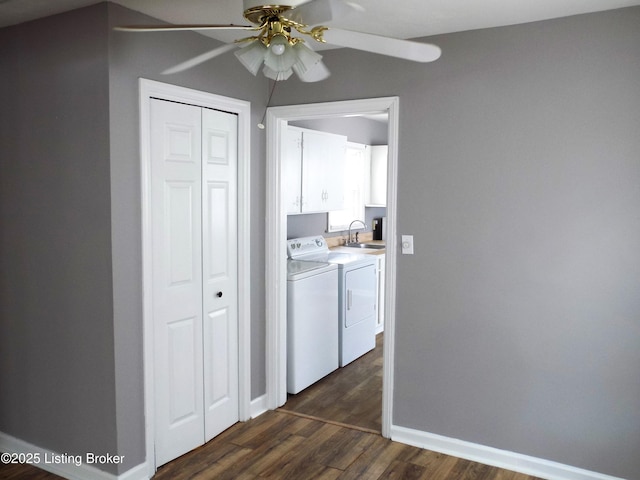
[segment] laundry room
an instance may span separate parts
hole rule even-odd
[[[296,413],[352,425],[378,432],[381,428],[382,379],[384,314],[385,241],[387,174],[388,113],[383,112],[369,115],[355,115],[289,122],[282,148],[283,192],[287,221],[287,402],[282,408]]]

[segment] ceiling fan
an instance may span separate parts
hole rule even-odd
[[[285,5],[264,4],[265,0],[243,0],[244,18],[254,25],[170,25],[152,26],[136,25],[115,27],[116,31],[147,32],[193,30],[247,30],[255,34],[222,46],[186,61],[163,72],[167,74],[180,72],[234,49],[241,47],[234,53],[240,62],[255,76],[262,65],[264,76],[277,81],[286,80],[295,72],[301,81],[312,82],[323,80],[331,74],[321,60],[322,56],[307,46],[305,40],[335,45],[404,59],[417,62],[430,62],[440,58],[441,49],[435,45],[346,30],[330,28],[321,24],[361,8],[355,3],[344,0],[282,0]]]

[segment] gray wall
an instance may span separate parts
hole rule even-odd
[[[316,85],[290,80],[274,94],[274,105],[400,95],[399,231],[416,235],[416,255],[398,258],[395,424],[548,459],[625,478],[638,478],[640,439],[640,252],[640,141],[636,132],[640,121],[640,7],[545,22],[441,36],[431,39],[443,47],[443,58],[432,64],[420,65],[347,50],[324,52],[332,77]],[[140,16],[116,6],[99,5],[54,18],[0,30],[1,161],[0,192],[0,430],[45,448],[72,453],[90,451],[126,454],[120,473],[144,460],[142,386],[137,78],[141,76],[251,101],[255,123],[260,120],[270,87],[263,77],[253,78],[230,55],[170,78],[157,73],[219,44],[197,34],[131,35],[110,33],[111,24],[141,21]],[[257,248],[252,256],[252,397],[264,394],[264,252]],[[264,239],[264,132],[252,131],[252,237],[259,246]]]
[[[143,395],[140,191],[138,81],[141,77],[251,101],[253,126],[262,118],[270,86],[263,77],[252,78],[232,55],[167,78],[158,72],[220,45],[217,41],[192,33],[134,35],[111,31],[111,26],[155,21],[114,4],[104,3],[65,14],[0,30],[0,59],[2,107],[0,133],[2,139],[0,281],[0,431],[53,451],[75,454],[90,452],[126,455],[124,465],[102,467],[119,474],[145,460]],[[256,128],[251,133],[251,234],[259,246],[264,243],[264,132]],[[252,398],[265,393],[264,340],[264,281],[252,284]],[[264,252],[259,247],[251,257],[251,278],[264,279]]]
[[[324,54],[333,76],[312,90],[294,83],[276,92],[276,102],[285,104],[391,95],[400,96],[399,192],[398,207],[399,233],[415,234],[415,256],[398,256],[396,365],[393,420],[395,424],[559,462],[620,477],[639,479],[640,465],[640,248],[640,7],[530,24],[439,36],[429,39],[443,48],[443,57],[433,64],[420,65],[342,50]]]
[[[103,7],[0,30],[0,90],[2,109],[0,116],[0,224],[0,431],[39,446],[66,453],[116,453],[114,379],[114,338],[111,269],[111,230],[110,226],[108,46]]]
[[[144,457],[143,393],[141,300],[140,193],[138,78],[142,77],[235,98],[250,101],[252,110],[252,125],[256,125],[262,117],[270,88],[264,77],[251,77],[231,53],[179,74],[164,76],[158,72],[219,46],[219,42],[191,32],[153,33],[142,34],[111,32],[109,65],[111,138],[111,180],[114,295],[114,324],[116,343],[116,397],[118,409],[118,440],[121,451],[135,451],[140,462]],[[264,131],[257,128],[251,129],[251,237],[258,246],[251,256],[251,278],[264,279],[264,251],[259,246],[264,244]],[[252,282],[251,360],[252,399],[266,392],[265,358],[264,281]],[[109,26],[158,22],[116,5],[109,5]]]

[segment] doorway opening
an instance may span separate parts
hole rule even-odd
[[[399,101],[397,97],[380,98],[268,108],[267,116],[267,179],[266,252],[267,378],[267,399],[269,408],[276,409],[287,402],[287,280],[286,263],[287,217],[282,196],[284,190],[281,160],[282,150],[281,139],[290,122],[364,115],[387,115],[388,164],[387,171],[386,249],[388,253],[385,272],[384,317],[384,339],[382,369],[382,393],[381,434],[386,437],[390,436],[392,405],[395,314],[395,302],[396,246],[397,160],[398,140],[398,113]]]

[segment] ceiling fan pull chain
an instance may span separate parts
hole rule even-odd
[[[270,105],[271,99],[272,97],[277,84],[278,84],[278,81],[273,81],[273,85],[269,96],[261,122],[257,125],[259,129],[265,129],[264,121],[266,117],[267,110]]]

